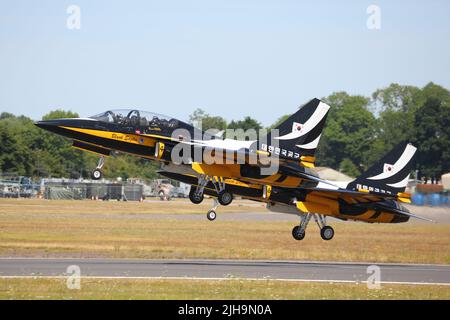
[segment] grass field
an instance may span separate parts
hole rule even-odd
[[[448,286],[430,286],[384,285],[378,290],[373,289],[369,290],[365,284],[338,284],[271,281],[231,280],[214,281],[196,280],[157,280],[123,279],[106,280],[102,279],[82,279],[80,290],[68,290],[64,279],[0,279],[0,299],[450,299],[450,291]]]
[[[415,222],[389,225],[331,221],[336,233],[334,240],[326,242],[321,239],[316,225],[312,224],[308,227],[306,239],[300,242],[292,240],[291,231],[294,223],[286,221],[265,221],[251,220],[239,221],[221,220],[220,215],[231,215],[238,212],[265,211],[261,205],[244,202],[220,208],[218,221],[210,222],[204,217],[208,204],[196,206],[182,201],[144,203],[128,202],[19,200],[14,199],[0,199],[0,256],[62,257],[156,258],[288,259],[420,263],[450,263],[450,223],[439,224]],[[178,215],[198,213],[202,219],[181,219],[176,216],[164,217],[174,213]]]

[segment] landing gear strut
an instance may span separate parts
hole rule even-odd
[[[103,174],[101,170],[104,165],[104,157],[100,157],[97,165],[96,170],[95,168],[91,175],[92,179],[97,180],[101,179],[103,175]]]
[[[334,229],[326,224],[326,217],[323,215],[311,213],[301,214],[301,221],[299,226],[295,226],[292,231],[292,234],[295,240],[303,240],[305,236],[305,231],[308,224],[311,218],[313,217],[315,221],[318,225],[320,229],[320,233],[323,240],[331,240],[334,236]]]
[[[222,178],[217,177],[213,177],[211,180],[217,193],[218,197],[218,201],[221,205],[225,206],[229,205],[232,201],[233,199],[233,195],[228,191],[226,191],[226,185]]]
[[[209,210],[207,214],[207,218],[211,221],[216,220],[216,210],[219,204],[224,206],[228,205],[232,202],[233,198],[232,193],[226,190],[226,184],[222,177],[218,177],[214,176],[212,177],[205,175],[200,175],[198,178],[198,186],[191,186],[189,198],[194,204],[198,204],[202,202],[204,198],[204,190],[210,181],[211,182],[217,194],[217,199],[214,198],[214,203],[213,207]]]
[[[204,175],[200,175],[198,178],[198,184],[195,188],[195,186],[191,186],[189,197],[192,203],[196,204],[200,204],[203,201],[204,197],[204,189],[210,180],[208,176]]]

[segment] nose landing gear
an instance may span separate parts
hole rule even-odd
[[[214,221],[216,218],[217,217],[216,210],[219,204],[217,200],[217,199],[214,198],[213,201],[213,206],[207,213],[207,219],[210,221]]]
[[[91,174],[92,179],[97,180],[101,179],[103,175],[103,174],[101,170],[103,168],[104,164],[104,157],[100,157],[97,165],[96,170],[95,168]]]

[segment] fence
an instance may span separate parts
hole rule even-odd
[[[73,200],[92,199],[100,199],[107,200],[114,199],[119,200],[140,201],[143,197],[143,185],[138,184],[118,183],[107,183],[85,182],[67,182],[44,182],[44,199],[69,199]]]

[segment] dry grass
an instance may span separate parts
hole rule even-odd
[[[208,206],[196,206],[179,202],[134,203],[77,201],[11,200],[0,200],[0,256],[68,257],[155,258],[218,258],[257,259],[287,259],[422,263],[450,263],[450,224],[411,223],[392,225],[375,225],[347,222],[332,222],[336,232],[335,239],[327,242],[320,239],[316,225],[310,224],[306,239],[300,242],[293,240],[291,235],[292,223],[281,221],[224,221],[219,219],[213,222],[202,219],[183,219],[175,217],[164,217],[164,213],[197,213],[203,215]],[[245,201],[243,206],[236,205],[221,209],[221,214],[236,212],[262,211],[261,207],[249,205]],[[157,212],[161,215],[151,216]]]
[[[152,280],[130,279],[81,279],[81,290],[69,290],[66,286],[66,280],[62,279],[0,279],[0,299],[450,299],[450,291],[448,286],[421,286],[397,285],[384,285],[378,290],[370,290],[363,284],[335,284],[270,281],[229,280],[217,281],[195,280]]]
[[[145,214],[155,214],[166,213],[175,214],[198,213],[205,214],[210,207],[210,203],[203,203],[199,205],[193,205],[182,199],[177,199],[170,201],[160,201],[155,198],[147,202],[141,202],[131,201],[127,202],[119,201],[93,201],[87,200],[83,201],[67,200],[22,199],[4,199],[0,198],[0,214],[7,213],[21,213],[70,214],[86,214],[90,215],[97,214],[105,215],[118,214],[134,215]],[[265,205],[261,203],[246,201],[237,201],[226,207],[221,207],[220,211],[226,213],[238,213],[252,210],[265,211]]]

